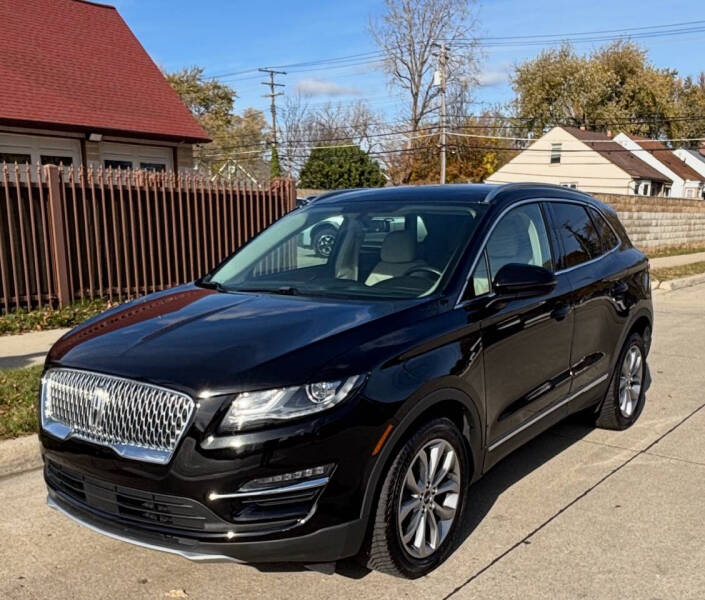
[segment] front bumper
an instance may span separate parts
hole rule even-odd
[[[142,547],[174,554],[193,561],[204,562],[239,562],[254,563],[277,562],[293,562],[316,563],[333,561],[356,554],[362,543],[365,531],[364,521],[360,519],[304,535],[275,540],[226,542],[198,542],[188,538],[130,527],[100,515],[95,511],[81,510],[77,503],[61,493],[49,488],[47,505],[78,523],[94,531],[115,539]]]
[[[363,504],[375,458],[371,453],[389,416],[383,412],[359,408],[353,401],[317,419],[239,436],[236,444],[215,448],[210,433],[196,421],[177,449],[169,464],[161,465],[126,459],[107,448],[78,439],[59,440],[42,430],[40,436],[50,505],[78,522],[107,535],[136,544],[175,553],[194,560],[235,560],[245,562],[329,562],[358,554],[366,532]],[[247,481],[330,463],[336,465],[325,485],[311,489],[300,489],[275,496],[237,493]]]

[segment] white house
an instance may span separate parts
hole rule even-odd
[[[486,183],[505,183],[530,181],[555,184],[595,193],[630,194],[661,196],[672,183],[672,179],[618,144],[605,134],[572,127],[555,127],[534,142],[488,178]]]
[[[674,153],[680,159],[688,166],[695,171],[699,173],[701,177],[705,180],[705,146],[698,150],[681,148],[675,150]],[[705,200],[705,188],[703,188],[701,196]]]
[[[614,141],[629,150],[642,160],[672,180],[671,185],[664,188],[664,195],[681,198],[701,198],[705,179],[703,175],[692,168],[661,142],[630,134],[620,133],[614,137]]]

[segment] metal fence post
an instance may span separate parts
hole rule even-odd
[[[52,268],[56,285],[58,301],[60,307],[67,305],[70,301],[69,281],[67,271],[67,252],[65,234],[59,166],[54,165],[46,165],[45,171],[48,184],[49,220],[52,251]]]

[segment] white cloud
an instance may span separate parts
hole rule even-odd
[[[494,70],[490,69],[481,72],[478,76],[478,83],[480,87],[491,87],[500,85],[509,82],[509,77],[508,72],[504,70]]]
[[[347,87],[341,86],[331,81],[328,81],[312,78],[301,79],[296,85],[295,88],[301,95],[309,97],[316,96],[332,96],[355,95],[359,95],[360,91],[354,87]]]

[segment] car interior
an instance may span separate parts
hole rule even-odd
[[[411,208],[387,213],[346,213],[338,230],[332,252],[326,257],[317,256],[314,251],[297,242],[296,252],[284,252],[282,244],[266,253],[254,266],[246,280],[247,285],[262,284],[293,285],[311,290],[318,285],[330,291],[366,292],[371,296],[401,296],[418,297],[433,290],[452,261],[462,250],[469,239],[476,223],[476,212],[467,208]],[[313,228],[323,220],[331,218],[330,213],[317,218],[312,214],[305,226],[289,239],[301,240],[303,231]]]

